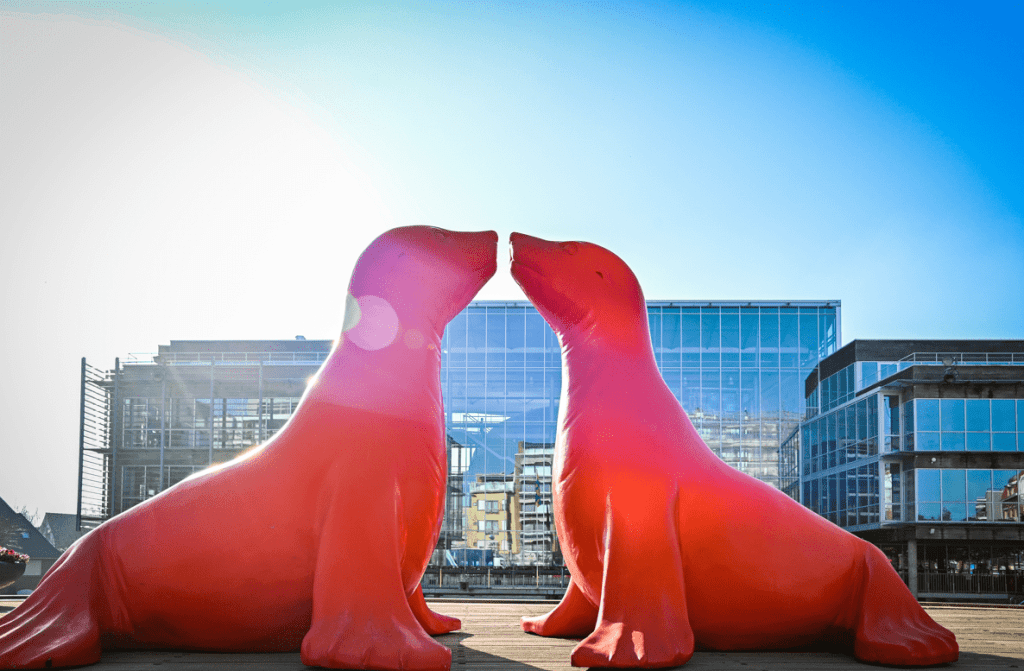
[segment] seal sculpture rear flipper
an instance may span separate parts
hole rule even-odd
[[[73,567],[64,566],[76,553],[82,555],[81,545],[75,545],[63,555],[47,574],[37,590],[17,609],[0,620],[0,668],[38,668],[85,665],[99,661],[101,654],[100,628],[93,611],[96,600],[90,597],[96,585],[91,581],[84,581]],[[83,545],[99,543],[95,532],[82,540]]]
[[[425,601],[421,585],[417,585],[416,589],[408,598],[409,605],[415,617],[430,635],[440,635],[461,629],[461,621],[457,618],[443,615],[430,610]]]
[[[549,613],[539,616],[521,618],[521,625],[524,631],[542,636],[570,638],[584,638],[595,629],[599,609],[587,599],[573,578],[559,604]]]
[[[678,529],[675,504],[667,508],[663,501],[676,499],[646,482],[629,482],[622,490],[609,492],[606,501],[606,519],[599,622],[593,632],[574,649],[570,658],[574,667],[631,667],[660,668],[684,665],[694,653],[694,634],[689,624],[678,534],[664,532]],[[646,540],[642,545],[635,542],[638,537]]]
[[[898,666],[927,666],[955,661],[958,657],[958,646],[954,635],[936,622],[921,608],[904,583],[891,568],[891,564],[882,552],[873,546],[866,551],[860,610],[854,628],[854,657],[865,662]]]

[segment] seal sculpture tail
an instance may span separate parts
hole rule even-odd
[[[86,536],[68,550],[49,571],[37,589],[14,611],[0,620],[0,669],[26,669],[85,665],[99,661],[101,653],[100,625],[94,610],[98,602],[95,596],[100,579],[96,545],[102,541],[95,532]],[[92,580],[82,580],[81,565],[83,561],[92,567]]]

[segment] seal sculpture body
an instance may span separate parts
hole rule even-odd
[[[539,635],[583,638],[571,654],[572,665],[590,667],[664,667],[685,664],[696,647],[719,650],[782,649],[825,643],[850,651],[861,661],[899,665],[929,665],[957,660],[958,650],[954,635],[934,622],[921,608],[880,550],[820,517],[777,490],[724,464],[703,442],[655,367],[642,289],[628,266],[608,250],[585,242],[554,243],[513,232],[511,270],[514,278],[557,334],[563,350],[563,386],[552,473],[555,525],[572,580],[559,606],[544,616],[523,619],[523,629]]]
[[[460,621],[430,612],[418,585],[440,533],[447,473],[438,345],[444,328],[495,272],[496,233],[455,233],[427,227],[409,227],[390,230],[376,239],[358,259],[349,287],[343,334],[308,388],[292,419],[268,442],[233,461],[200,473],[101,525],[68,550],[24,603],[0,621],[0,669],[78,665],[97,662],[103,649],[152,648],[230,651],[285,651],[299,649],[306,665],[352,668],[430,670],[450,669],[451,651],[428,636],[459,629]]]

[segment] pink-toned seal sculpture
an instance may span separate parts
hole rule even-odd
[[[437,541],[444,508],[446,465],[439,346],[444,327],[496,271],[496,233],[456,233],[423,226],[393,229],[377,238],[358,259],[349,288],[343,333],[287,425],[264,445],[225,465],[202,472],[101,525],[68,550],[23,604],[0,621],[0,669],[90,664],[99,660],[102,649],[149,648],[228,651],[300,651],[304,664],[339,668],[442,670],[450,668],[451,651],[428,636],[458,629],[460,621],[430,612],[418,584]]]
[[[544,616],[523,619],[523,629],[540,635],[583,638],[571,654],[572,665],[590,667],[665,667],[685,664],[697,647],[718,650],[783,649],[825,643],[850,650],[858,660],[895,665],[930,665],[957,660],[956,638],[926,615],[879,549],[828,522],[775,489],[726,465],[706,446],[663,381],[653,355],[643,294],[634,274],[622,260],[604,248],[584,242],[552,242],[513,233],[511,273],[560,338],[563,354],[563,388],[553,470],[555,524],[572,580],[559,606]]]

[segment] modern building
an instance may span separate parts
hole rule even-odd
[[[269,438],[291,416],[309,378],[329,353],[331,340],[287,341],[173,341],[150,359],[119,360],[109,372],[82,363],[81,525],[91,526],[144,500],[202,468],[231,459],[247,447]],[[435,558],[461,549],[483,549],[519,564],[557,564],[560,559],[551,516],[551,467],[561,385],[561,351],[555,335],[528,301],[474,301],[449,324],[442,341],[441,381],[446,413],[449,470],[445,520]],[[665,380],[711,448],[731,465],[781,489],[799,481],[795,468],[787,472],[780,446],[782,439],[795,431],[804,413],[803,383],[822,357],[836,352],[840,338],[840,301],[647,301],[654,355]],[[485,517],[482,537],[476,512],[489,487],[511,502],[503,535],[499,519]]]
[[[80,437],[79,515],[81,528],[90,528],[156,494],[200,470],[234,458],[244,450],[271,437],[290,418],[307,384],[330,352],[331,341],[298,339],[291,341],[173,341],[148,359],[116,360],[113,370],[101,371],[82,361],[82,427]]]
[[[856,340],[824,359],[806,381],[806,419],[801,425],[799,446],[794,435],[783,447],[787,462],[796,462],[795,453],[800,449],[801,501],[814,511],[883,549],[918,598],[1024,599],[1024,530],[1020,494],[1024,471],[1024,341]]]

